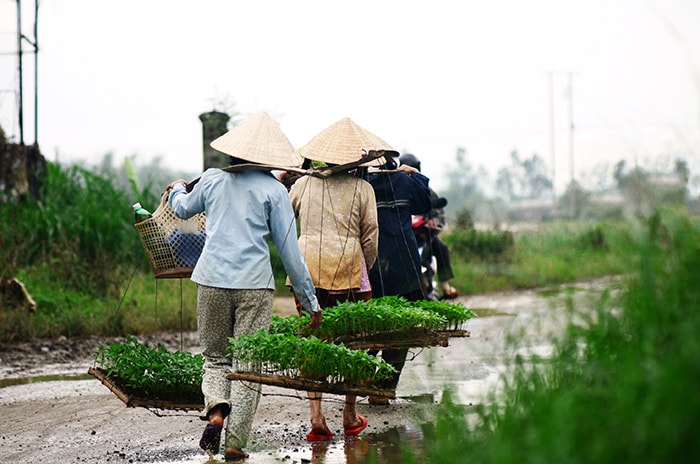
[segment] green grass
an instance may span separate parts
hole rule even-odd
[[[503,255],[497,255],[488,260],[473,258],[467,259],[462,255],[451,254],[455,276],[451,283],[463,294],[542,287],[603,276],[628,273],[635,265],[635,250],[631,248],[633,228],[629,221],[609,221],[592,224],[588,223],[553,223],[541,224],[537,231],[522,231],[514,234],[513,248]],[[449,236],[444,240],[449,244]]]
[[[467,425],[464,409],[453,402],[449,389],[444,397],[434,425],[436,432],[425,446],[426,454],[409,458],[406,462],[553,463],[658,463],[693,462],[700,457],[700,444],[697,439],[697,427],[700,422],[700,399],[697,394],[700,377],[700,275],[700,224],[697,218],[675,212],[667,211],[635,226],[628,247],[636,250],[635,269],[620,297],[604,295],[594,308],[574,308],[572,313],[588,323],[571,326],[560,339],[555,341],[555,353],[551,359],[533,362],[514,355],[503,394],[477,407],[478,420],[472,425]]]

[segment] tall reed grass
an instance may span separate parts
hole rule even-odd
[[[629,227],[630,246],[636,250],[636,272],[631,276],[619,301],[609,296],[601,299],[590,318],[582,309],[571,314],[588,322],[571,325],[563,336],[555,342],[555,353],[550,359],[533,363],[517,357],[505,378],[506,392],[477,408],[478,421],[468,424],[462,407],[454,403],[449,392],[444,396],[431,439],[425,446],[426,456],[406,456],[406,462],[552,463],[652,463],[695,462],[700,456],[700,443],[697,439],[700,422],[700,336],[700,222],[686,213],[663,211],[650,219]]]
[[[175,310],[164,311],[159,324],[148,322],[141,314],[154,298],[155,290],[144,251],[133,225],[132,203],[138,199],[145,205],[157,206],[160,196],[149,187],[141,191],[138,198],[123,190],[114,187],[114,180],[76,166],[66,167],[50,162],[39,200],[30,200],[0,202],[0,246],[3,250],[0,260],[0,278],[19,277],[39,306],[36,313],[7,305],[0,298],[0,341],[23,340],[42,337],[138,333],[154,330],[158,324],[163,331],[183,325],[178,321],[168,321],[175,315],[179,319],[177,300],[167,289],[160,302]],[[192,316],[188,314],[182,318],[188,321],[187,327],[192,328]],[[130,293],[127,283],[134,282]]]

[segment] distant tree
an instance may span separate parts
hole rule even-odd
[[[496,189],[504,195],[504,197],[510,200],[533,199],[538,199],[542,198],[546,195],[551,195],[553,184],[547,173],[547,168],[542,158],[537,154],[533,154],[531,158],[521,160],[517,151],[513,150],[510,155],[511,159],[510,166],[502,168],[498,171],[496,183]]]
[[[586,211],[590,201],[590,193],[585,190],[581,185],[574,180],[569,183],[564,194],[559,197],[558,202],[559,213],[561,217],[567,217],[573,219],[580,218],[585,211]]]
[[[593,192],[603,193],[609,191],[616,186],[611,171],[611,164],[604,162],[595,165],[587,172],[582,173],[577,176],[582,185],[585,185]]]
[[[467,160],[466,149],[462,147],[458,147],[455,156],[456,166],[450,166],[447,170],[446,175],[448,182],[448,187],[445,193],[449,193],[451,198],[458,199],[466,199],[472,196],[479,191],[479,176],[474,172],[473,167]]]
[[[674,165],[674,171],[683,185],[687,185],[689,181],[691,176],[690,174],[690,170],[688,166],[687,161],[680,159],[676,159]]]
[[[690,168],[685,160],[678,158],[671,162],[670,158],[661,157],[655,164],[652,172],[637,166],[629,170],[624,160],[616,163],[613,175],[618,188],[627,201],[627,205],[632,207],[634,214],[647,216],[653,214],[659,204],[687,204],[689,195],[688,187],[691,177]]]
[[[482,190],[487,183],[488,174],[482,166],[477,171],[467,159],[467,150],[463,147],[458,147],[455,154],[456,165],[447,166],[446,175],[448,183],[447,188],[440,193],[448,199],[448,205],[445,210],[449,221],[454,220],[458,213],[462,218],[466,213],[470,219],[467,223],[476,220],[491,222],[494,221],[493,214],[493,208],[489,207],[489,203]]]

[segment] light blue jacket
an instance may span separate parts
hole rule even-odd
[[[286,188],[268,171],[249,169],[238,172],[228,173],[216,168],[206,170],[191,192],[187,193],[184,184],[176,184],[169,197],[169,204],[178,216],[185,219],[204,211],[206,215],[206,241],[201,255],[190,278],[196,283],[213,287],[232,289],[274,289],[275,285],[267,239],[270,238],[279,251],[285,269],[297,297],[307,311],[311,313],[316,311],[318,307],[314,286],[297,242],[295,218]]]

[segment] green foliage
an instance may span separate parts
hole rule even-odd
[[[466,321],[478,315],[475,312],[467,308],[461,303],[451,303],[444,301],[421,300],[411,303],[415,306],[421,309],[438,315],[444,318],[448,323],[442,328],[447,329],[456,329]]]
[[[604,295],[593,310],[573,310],[571,324],[560,340],[555,341],[555,352],[549,360],[525,359],[517,355],[505,378],[504,395],[491,397],[492,402],[477,408],[478,420],[468,426],[462,409],[446,394],[436,416],[436,435],[425,447],[426,453],[406,462],[453,462],[461,456],[472,462],[489,463],[548,462],[586,463],[594,462],[639,463],[695,462],[700,456],[700,444],[696,439],[700,408],[697,387],[700,383],[700,276],[700,222],[695,218],[669,211],[663,211],[635,226],[632,242],[637,255],[637,273],[629,279],[622,296]]]
[[[110,378],[114,379],[127,391],[147,398],[154,399],[184,402],[190,401],[203,403],[201,387],[204,360],[202,356],[180,351],[170,352],[161,345],[154,348],[149,348],[140,343],[135,337],[128,336],[123,342],[109,343],[102,344],[96,352],[97,357],[96,362],[97,366],[105,370]]]
[[[455,225],[457,230],[468,231],[474,229],[474,222],[470,211],[466,208],[462,208],[457,211],[455,221]]]
[[[6,252],[2,264],[3,274],[7,276],[16,274],[17,269],[36,268],[38,272],[50,272],[63,286],[98,296],[114,295],[118,284],[125,277],[117,263],[145,263],[138,239],[133,230],[130,203],[125,193],[114,188],[110,180],[76,167],[66,169],[49,162],[47,179],[42,188],[41,199],[22,202],[0,203],[0,240]]]
[[[158,295],[143,248],[133,223],[132,198],[124,191],[114,186],[114,178],[95,174],[78,167],[63,167],[50,162],[39,200],[0,202],[0,261],[1,277],[19,277],[38,304],[37,312],[31,313],[0,303],[0,341],[13,341],[55,336],[120,335],[145,331],[191,329],[197,325],[188,307],[179,312],[180,293],[163,291]],[[140,201],[152,211],[160,200],[147,189],[140,194]],[[188,300],[193,291],[191,281],[185,284],[184,301]],[[155,317],[154,300],[158,303],[161,317]],[[167,288],[171,283],[165,282],[160,285]]]
[[[229,339],[229,345],[227,349],[240,368],[252,372],[274,372],[293,377],[300,377],[317,380],[324,379],[332,383],[343,383],[363,385],[387,378],[396,370],[380,358],[370,355],[363,351],[349,349],[342,344],[329,343],[314,336],[300,337],[294,334],[272,333],[261,329],[255,333]]]
[[[132,163],[130,158],[126,157],[124,161],[124,165],[126,177],[128,181],[131,186],[134,196],[137,197],[140,195],[141,191],[139,184],[137,173]]]
[[[638,257],[633,244],[633,228],[629,222],[619,220],[593,223],[581,222],[539,224],[536,230],[522,230],[512,234],[513,242],[511,250],[500,258],[492,258],[487,260],[467,259],[460,247],[462,236],[459,230],[445,235],[444,240],[450,248],[455,278],[451,281],[462,294],[476,292],[480,293],[503,290],[542,287],[609,275],[623,274],[632,270]]]
[[[342,302],[332,307],[323,308],[323,324],[312,332],[308,327],[310,316],[299,317],[293,316],[282,318],[273,315],[269,333],[314,335],[326,341],[349,336],[360,338],[373,334],[393,332],[409,332],[417,328],[436,330],[446,329],[473,318],[476,314],[459,303],[424,301],[412,302],[397,296],[387,296],[368,301]]]
[[[513,252],[514,240],[513,234],[509,231],[480,231],[472,228],[467,230],[458,229],[450,233],[443,236],[443,240],[450,250],[451,254],[455,254],[464,260],[480,260],[485,261],[489,260],[494,261],[507,260]]]

